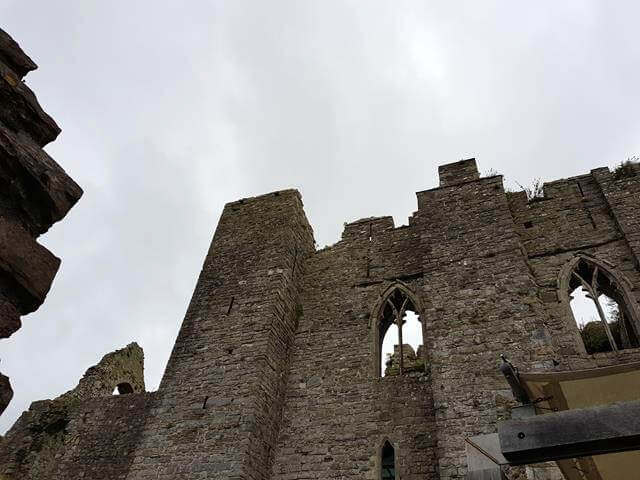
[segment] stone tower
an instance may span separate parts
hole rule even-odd
[[[145,478],[151,474],[161,478],[267,478],[281,421],[291,347],[302,310],[300,294],[304,277],[304,263],[314,249],[312,231],[303,212],[301,199],[297,191],[289,190],[227,204],[223,212],[189,307],[162,380],[157,404],[151,412],[131,469],[130,478]]]
[[[501,176],[480,177],[474,159],[441,166],[439,187],[417,193],[418,207],[406,226],[395,227],[391,217],[371,217],[346,224],[340,242],[317,251],[299,194],[292,189],[230,203],[225,207],[158,392],[94,399],[81,426],[77,421],[84,402],[69,406],[69,425],[56,441],[58,458],[68,458],[68,445],[81,446],[87,433],[105,427],[98,401],[118,419],[111,429],[121,428],[130,445],[95,447],[80,461],[61,462],[50,478],[81,478],[92,464],[91,478],[297,480],[323,478],[350,479],[465,479],[467,468],[465,438],[495,431],[498,418],[508,416],[514,398],[497,367],[499,355],[505,353],[519,366],[530,371],[570,370],[639,360],[640,169],[635,164],[618,173],[602,167],[584,175],[544,184],[544,197],[528,199],[524,192],[505,193]],[[575,285],[571,272],[595,276],[619,304],[634,341],[619,351],[587,354],[568,304]],[[394,323],[402,333],[404,310],[418,314],[424,346],[414,351],[399,340],[393,374],[383,375],[383,338]],[[0,473],[22,468],[23,478],[46,478],[31,476],[29,458],[18,464],[16,443],[35,414],[27,412],[8,434],[0,458],[14,458],[10,468],[0,460]],[[556,479],[560,473],[554,466],[536,468],[535,479]],[[96,465],[111,465],[116,456],[118,468],[102,478]]]

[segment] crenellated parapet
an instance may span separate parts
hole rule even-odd
[[[438,186],[417,193],[417,208],[405,226],[396,226],[391,216],[369,217],[346,223],[339,242],[317,251],[298,191],[285,190],[226,204],[158,392],[142,393],[142,351],[134,344],[104,357],[99,364],[89,369],[76,388],[55,400],[34,402],[9,433],[0,453],[0,473],[10,478],[176,479],[223,478],[266,480],[313,478],[435,480],[466,480],[469,461],[466,439],[495,431],[499,422],[510,415],[515,399],[497,364],[504,353],[523,371],[551,373],[640,361],[640,284],[639,253],[640,171],[635,163],[613,171],[603,167],[578,176],[547,183],[533,195],[505,191],[502,175],[480,176],[474,158],[441,166]],[[597,299],[600,292],[618,303],[618,348],[589,354],[569,304],[575,291],[583,287]],[[503,472],[509,480],[532,476],[541,480],[558,480],[562,466],[547,464]],[[589,471],[589,458],[576,459],[580,471]]]

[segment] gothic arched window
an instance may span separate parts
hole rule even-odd
[[[606,264],[593,258],[580,256],[572,260],[566,269],[563,288],[568,296],[572,314],[578,326],[587,353],[593,353],[639,347],[640,331],[636,309],[629,294],[620,280]]]
[[[396,283],[385,290],[374,310],[374,369],[377,376],[394,375],[402,375],[409,372],[424,371],[424,362],[422,348],[422,324],[419,318],[418,303],[410,290],[403,283]]]
[[[396,480],[395,454],[395,450],[391,443],[387,440],[384,444],[381,451],[381,459],[380,480]]]

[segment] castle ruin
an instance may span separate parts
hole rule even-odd
[[[0,479],[200,479],[295,480],[325,478],[345,479],[462,480],[467,473],[466,437],[495,431],[498,420],[508,416],[514,397],[497,367],[500,354],[507,354],[520,368],[536,372],[568,371],[640,361],[640,266],[640,169],[635,164],[618,173],[602,167],[585,174],[544,184],[544,197],[528,199],[525,192],[505,192],[501,175],[480,177],[473,158],[439,167],[440,186],[417,193],[417,209],[406,226],[396,227],[391,216],[366,218],[345,225],[340,242],[317,251],[298,191],[286,190],[226,204],[159,388],[157,392],[144,392],[138,347],[126,347],[132,361],[112,361],[94,371],[81,393],[34,404],[14,425],[0,446]],[[579,285],[578,278],[597,286],[618,304],[627,339],[607,352],[588,354],[570,308],[571,294]],[[403,320],[405,311],[416,312],[424,345],[403,352]],[[556,479],[569,474],[552,465],[505,471],[508,478]],[[391,327],[397,328],[396,353],[385,370],[382,341]],[[586,471],[591,461],[587,456],[574,464]],[[124,395],[109,394],[122,385]]]

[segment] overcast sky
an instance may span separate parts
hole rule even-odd
[[[16,396],[0,420],[0,433],[34,400],[54,397],[75,386],[82,373],[105,354],[135,340],[145,349],[147,389],[156,390],[224,202],[283,188],[299,188],[319,246],[337,242],[344,222],[372,215],[393,215],[398,226],[417,208],[414,192],[437,186],[437,165],[475,156],[483,173],[491,169],[504,174],[509,184],[529,184],[535,177],[550,180],[588,172],[592,168],[615,164],[640,151],[640,43],[637,38],[640,2],[564,2],[300,1],[64,1],[0,0],[0,22],[40,67],[25,79],[63,131],[46,149],[84,189],[84,196],[64,219],[39,240],[63,261],[45,304],[37,312],[23,318],[23,329],[0,343],[1,371],[10,376]]]

